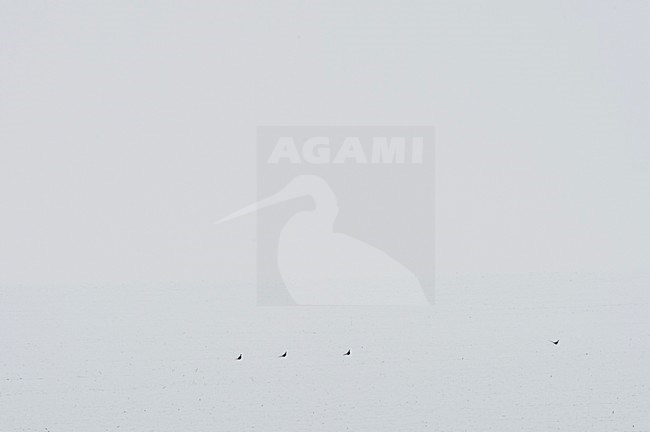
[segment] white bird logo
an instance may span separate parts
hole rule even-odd
[[[219,220],[217,225],[274,204],[307,195],[314,199],[315,209],[298,212],[289,219],[280,233],[277,255],[280,274],[289,293],[297,304],[308,305],[429,305],[418,278],[407,268],[384,252],[360,240],[342,233],[334,232],[333,228],[338,212],[337,197],[323,178],[313,175],[299,175],[294,178],[278,193],[243,208]]]

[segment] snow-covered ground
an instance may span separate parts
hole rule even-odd
[[[648,276],[520,275],[516,277],[455,277],[438,282],[436,304],[430,308],[291,307],[277,308],[247,306],[236,297],[225,299],[223,288],[148,288],[114,291],[101,288],[44,290],[25,287],[3,288],[0,293],[0,431],[268,431],[422,431],[650,431],[650,300]],[[557,347],[548,340],[561,339]],[[350,348],[353,355],[342,356]],[[242,352],[243,361],[234,360]],[[277,357],[286,350],[287,358]]]

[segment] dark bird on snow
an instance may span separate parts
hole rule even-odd
[[[559,339],[555,341],[548,341],[550,342],[554,344],[554,345],[558,345],[559,343]]]
[[[287,352],[286,351],[281,355],[279,357],[283,358],[287,356]]]
[[[240,354],[237,358],[236,360],[241,360],[242,358],[242,354]]]
[[[349,356],[351,353],[351,351],[349,350],[343,355],[345,356]]]

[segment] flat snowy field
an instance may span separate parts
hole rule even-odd
[[[397,308],[325,307],[266,308],[248,306],[218,288],[147,288],[118,292],[97,288],[81,290],[12,288],[0,289],[0,431],[88,432],[93,431],[420,431],[650,431],[650,279],[646,276],[593,276],[525,275],[516,277],[454,278],[438,283],[436,304],[428,309]],[[548,340],[561,339],[557,347]],[[353,355],[342,356],[350,348]],[[243,361],[234,360],[242,352]],[[287,358],[277,357],[286,350]]]

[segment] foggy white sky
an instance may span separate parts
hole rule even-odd
[[[254,283],[255,219],[242,219],[224,229],[212,223],[255,199],[255,132],[258,125],[431,125],[437,129],[436,267],[441,274],[459,272],[635,271],[645,269],[650,261],[650,133],[647,122],[650,115],[649,3],[641,1],[483,2],[309,2],[0,2],[0,284],[64,285],[85,284],[124,286],[147,283]]]

